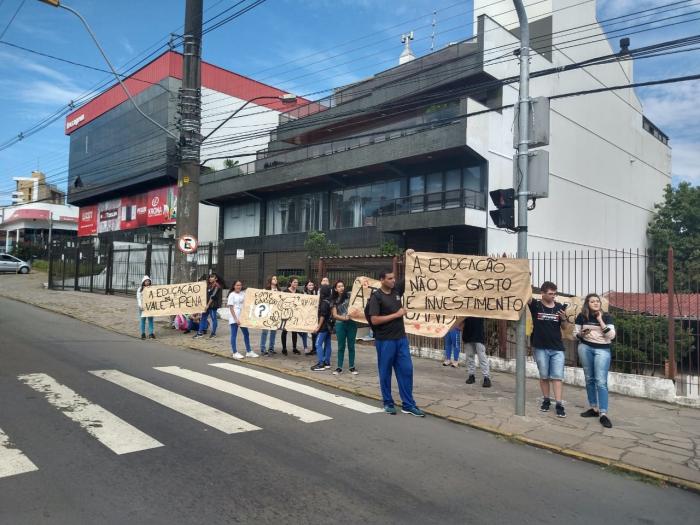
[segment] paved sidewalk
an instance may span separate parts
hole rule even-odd
[[[442,367],[439,361],[414,358],[414,395],[419,406],[429,414],[502,435],[513,440],[551,450],[558,453],[678,485],[700,492],[700,410],[613,394],[609,396],[613,429],[604,429],[597,420],[580,418],[579,413],[586,409],[585,389],[565,385],[564,396],[568,418],[558,419],[552,412],[544,414],[539,412],[540,394],[537,380],[527,380],[526,417],[513,416],[515,380],[512,374],[496,373],[492,374],[493,388],[483,389],[477,366],[477,384],[465,385],[466,368]],[[44,289],[45,274],[36,273],[28,275],[0,275],[0,295],[32,304],[128,335],[138,336],[136,297],[109,296],[69,291],[49,291]],[[310,380],[380,401],[376,367],[376,356],[373,346],[358,345],[356,365],[361,374],[354,376],[346,373],[334,377],[330,371],[312,372],[313,357],[291,355],[291,336],[289,342],[290,355],[245,360],[252,364]],[[228,322],[221,321],[217,338],[194,339],[168,327],[165,322],[156,321],[156,336],[161,343],[204,351],[224,357],[230,355]],[[258,332],[252,331],[253,348],[258,351]],[[278,332],[277,351],[281,349]]]

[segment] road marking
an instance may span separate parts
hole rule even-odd
[[[100,406],[91,402],[64,385],[60,384],[52,377],[42,373],[19,375],[18,379],[45,396],[48,402],[57,408],[66,416],[77,423],[91,435],[118,455],[160,447],[164,445]]]
[[[259,430],[260,428],[236,417],[200,402],[181,395],[116,370],[98,370],[89,372],[95,375],[171,409],[178,412],[227,434],[231,434]]]
[[[0,478],[16,475],[28,472],[37,471],[38,467],[22,453],[19,449],[15,448],[7,435],[0,428]]]
[[[319,399],[350,409],[367,414],[384,412],[383,410],[377,407],[342,396],[326,392],[317,388],[295,382],[267,373],[252,369],[242,366],[229,363],[213,363],[209,365],[212,366],[257,379]]]
[[[332,418],[316,412],[311,411],[268,395],[238,385],[215,377],[175,366],[168,366],[166,367],[153,367],[157,370],[183,378],[241,398],[269,409],[278,411],[292,416],[297,418],[303,422],[309,423],[332,419]]]

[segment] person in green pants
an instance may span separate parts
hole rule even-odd
[[[343,372],[344,357],[346,344],[347,343],[348,352],[349,370],[353,375],[357,375],[358,373],[355,367],[355,345],[357,330],[357,323],[350,318],[349,313],[349,308],[350,292],[345,290],[344,282],[339,280],[334,285],[331,298],[331,308],[332,317],[335,321],[335,329],[338,345],[337,369],[332,373],[337,376]]]

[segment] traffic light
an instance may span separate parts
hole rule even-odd
[[[515,193],[513,188],[507,189],[500,189],[489,192],[492,201],[497,209],[489,212],[494,224],[499,228],[515,230],[515,215],[514,211]]]

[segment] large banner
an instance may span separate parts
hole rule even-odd
[[[281,292],[251,288],[247,288],[245,292],[245,298],[241,313],[240,324],[245,327],[258,329],[279,330],[285,330],[293,332],[312,332],[317,326],[318,317],[319,297],[315,295]]]
[[[425,313],[407,312],[404,318],[404,323],[405,329],[408,334],[437,338],[444,337],[456,321],[456,317],[430,313]],[[372,292],[380,287],[380,281],[365,276],[361,276],[356,278],[353,284],[350,300],[349,315],[354,321],[367,324],[364,313],[365,306],[370,297]]]
[[[439,314],[447,316],[463,316],[513,320],[518,320],[531,295],[529,260],[420,252],[414,252],[409,250],[406,254],[404,305],[408,312],[419,314]]]
[[[161,316],[167,316],[183,314],[201,313],[205,311],[207,302],[207,285],[205,281],[180,284],[162,285],[152,285],[143,289],[143,306],[142,317]]]
[[[561,328],[562,338],[566,340],[576,340],[573,334],[575,320],[577,316],[581,311],[584,303],[584,298],[576,296],[570,297],[557,296],[554,300],[566,306],[565,312],[568,322],[562,323]],[[526,330],[528,337],[532,332],[532,318],[528,308],[527,313],[527,319]],[[601,297],[601,307],[604,312],[608,312],[609,304],[607,298]],[[531,298],[541,300],[541,294],[533,294]]]
[[[150,226],[176,223],[177,211],[177,186],[172,186],[152,190],[146,193],[118,198],[102,202],[95,205],[80,207],[79,218],[78,236],[86,236],[105,232],[120,231]]]

